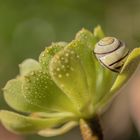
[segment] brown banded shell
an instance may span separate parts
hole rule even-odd
[[[129,53],[129,49],[126,47],[125,43],[121,41],[114,37],[104,37],[104,38],[100,40],[100,41],[96,43],[95,47],[94,52],[97,58],[101,64],[111,70],[116,72],[120,72],[121,69]]]

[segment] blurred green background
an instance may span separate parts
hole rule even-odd
[[[125,40],[130,48],[136,47],[140,47],[140,0],[0,0],[0,88],[4,87],[7,80],[11,79],[17,75],[18,71],[18,64],[22,62],[25,58],[33,58],[37,59],[41,51],[48,45],[52,42],[61,41],[71,41],[79,30],[84,27],[92,31],[96,25],[100,24],[108,36],[115,36],[123,40]],[[81,139],[79,135],[79,131],[75,129],[70,133],[63,136],[62,137],[50,138],[48,140],[70,139],[72,135],[76,140]],[[46,140],[46,138],[42,138],[38,136],[31,135],[23,139],[32,140]],[[4,108],[7,107],[2,98],[3,98],[1,93],[0,108]],[[131,139],[139,139],[136,132]]]

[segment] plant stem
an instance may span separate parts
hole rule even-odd
[[[103,135],[99,120],[97,116],[92,119],[86,120],[81,119],[80,122],[80,128],[83,139],[84,140],[103,140]]]

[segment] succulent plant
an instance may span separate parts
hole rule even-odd
[[[120,72],[121,73],[115,73],[103,67],[97,60],[93,52],[93,50],[97,41],[104,37],[104,33],[99,26],[94,29],[94,33],[84,29],[78,32],[74,40],[69,43],[65,42],[61,42],[53,43],[42,52],[39,57],[39,61],[31,59],[26,59],[23,63],[19,65],[20,70],[20,74],[14,79],[8,81],[3,90],[5,99],[8,105],[16,111],[16,112],[4,110],[0,110],[0,119],[2,124],[9,130],[13,132],[20,133],[37,133],[43,136],[54,136],[62,134],[68,131],[77,125],[81,124],[85,121],[93,118],[98,115],[101,115],[106,107],[110,102],[112,98],[123,85],[129,80],[131,76],[135,71],[139,63],[140,59],[140,48],[136,48],[132,50],[127,59]]]

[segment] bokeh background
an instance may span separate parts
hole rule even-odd
[[[18,66],[24,59],[28,58],[32,58],[37,59],[41,51],[48,45],[52,42],[61,41],[71,41],[79,30],[84,27],[92,31],[96,25],[100,24],[105,32],[109,36],[115,36],[125,41],[129,48],[140,47],[140,0],[19,0],[0,0],[0,88],[3,88],[7,80],[14,78],[18,72]],[[101,118],[101,122],[104,132],[106,140],[128,140],[139,140],[140,124],[140,74],[139,69],[133,78],[124,89],[120,91],[120,93],[112,103],[112,104]],[[62,136],[51,138],[46,138],[40,137],[36,135],[24,136],[20,136],[12,134],[8,132],[0,125],[0,140],[70,140],[72,139],[77,140],[81,140],[80,132],[78,128],[76,128],[69,133]],[[3,99],[2,90],[0,92],[0,108],[9,108],[6,104]]]

